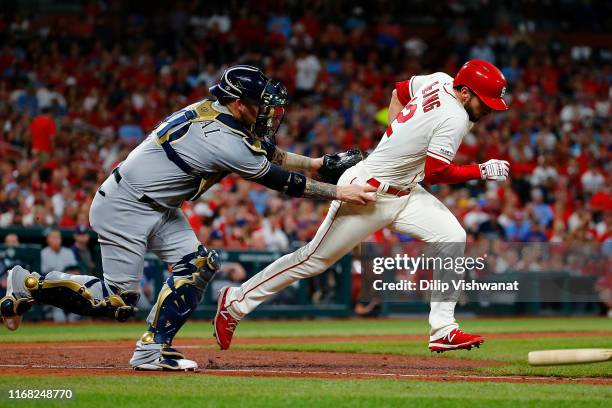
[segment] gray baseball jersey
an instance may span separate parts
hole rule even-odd
[[[215,102],[205,100],[189,106],[165,119],[127,158],[120,166],[120,173],[124,180],[136,190],[146,195],[164,207],[178,207],[184,200],[195,199],[226,175],[233,172],[247,179],[257,178],[269,171],[270,163],[266,157],[266,152],[259,141],[250,138],[241,124],[232,117],[227,108]],[[181,160],[188,168],[182,168]]]
[[[175,264],[196,251],[200,243],[185,216],[179,207],[184,200],[194,200],[226,175],[233,172],[247,179],[255,179],[266,174],[272,165],[268,159],[275,147],[249,137],[242,124],[235,119],[225,107],[215,102],[203,100],[169,116],[139,145],[101,186],[92,203],[90,210],[90,223],[99,236],[105,280],[111,285],[124,290],[138,288],[143,269],[144,255],[148,250],[154,252],[164,262]]]

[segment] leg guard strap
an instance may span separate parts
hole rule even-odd
[[[195,309],[200,302],[202,298],[204,290],[197,286],[195,282],[198,281],[197,272],[188,277],[168,278],[161,290],[157,300],[155,314],[149,328],[149,332],[145,333],[146,340],[159,344],[165,344],[170,345],[175,335]],[[147,333],[152,335],[147,337]]]
[[[36,302],[42,303],[58,307],[68,312],[85,316],[100,317],[110,317],[122,322],[135,314],[136,310],[134,306],[138,299],[138,293],[134,291],[127,291],[117,294],[111,294],[100,300],[95,299],[93,295],[87,286],[75,281],[65,279],[59,280],[46,281],[43,275],[37,279],[32,275],[25,279],[25,284],[27,288]]]
[[[140,340],[144,343],[150,342],[160,344],[171,345],[174,337],[200,303],[207,285],[219,269],[218,254],[214,251],[208,251],[202,244],[196,253],[189,255],[174,266],[175,275],[169,277],[162,288],[149,320],[150,325],[149,330]],[[161,353],[167,352],[169,359],[176,350],[167,348]],[[184,272],[193,272],[188,275]]]

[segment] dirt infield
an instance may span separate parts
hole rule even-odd
[[[612,384],[612,378],[565,378],[514,376],[484,376],[475,369],[500,364],[494,361],[480,361],[435,356],[430,357],[351,353],[268,351],[258,350],[239,350],[219,351],[213,348],[214,340],[177,340],[175,346],[199,363],[200,368],[195,374],[239,376],[292,377],[307,377],[340,379],[353,378],[386,378],[437,381],[480,381],[511,382]],[[3,343],[0,358],[1,375],[43,375],[66,376],[91,375],[168,375],[164,373],[147,373],[131,371],[127,365],[134,346],[134,341],[113,341],[109,342],[18,343]],[[373,340],[389,341],[414,340],[413,336],[347,337],[247,339],[237,339],[236,344],[266,344],[270,343],[323,342]],[[517,335],[493,335],[489,338],[518,337]],[[529,333],[523,333],[520,338],[528,337]]]

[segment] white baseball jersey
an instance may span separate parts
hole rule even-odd
[[[453,77],[440,72],[429,75],[413,76],[409,83],[410,101],[389,126],[375,150],[364,160],[364,165],[371,176],[394,187],[405,189],[421,181],[424,177],[425,160],[427,155],[447,163],[451,163],[463,139],[473,124],[463,106],[455,96],[453,90]]]

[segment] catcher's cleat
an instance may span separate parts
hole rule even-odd
[[[6,296],[0,299],[0,315],[6,327],[12,331],[17,330],[21,323],[22,317],[32,306],[35,302],[26,288],[28,283],[28,279],[33,282],[35,279],[34,277],[30,278],[30,272],[20,266],[17,265],[8,272],[7,281],[7,289]]]
[[[225,301],[229,287],[224,287],[219,292],[217,312],[213,321],[214,331],[214,336],[221,350],[229,349],[234,332],[239,322],[239,320],[233,317],[229,312],[225,306]]]
[[[147,371],[193,371],[199,367],[196,362],[185,358],[183,354],[177,350],[166,344],[146,343],[153,338],[153,334],[147,331],[143,336],[136,344],[136,349],[130,361],[132,368],[136,370]]]
[[[448,334],[437,340],[430,341],[429,346],[430,351],[433,352],[441,353],[446,351],[462,349],[470,350],[474,347],[479,348],[482,343],[484,343],[484,338],[479,335],[468,334],[457,328],[454,329]]]
[[[196,362],[191,360],[185,359],[176,360],[170,359],[164,359],[160,358],[155,361],[150,363],[146,363],[138,366],[132,367],[138,371],[195,371],[198,367]]]

